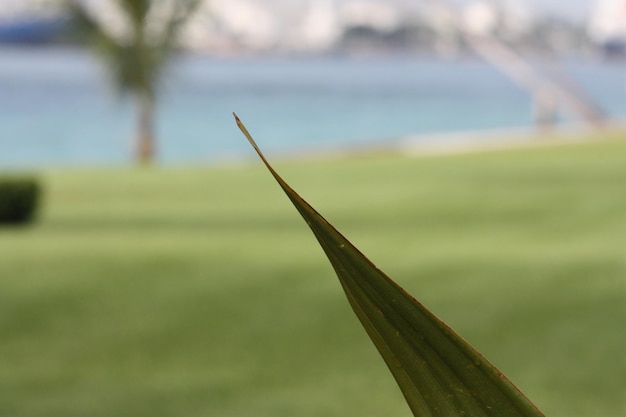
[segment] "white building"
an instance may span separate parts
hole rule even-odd
[[[466,7],[463,14],[463,21],[464,29],[470,33],[476,35],[484,35],[491,34],[495,29],[498,23],[498,13],[494,6],[490,2],[482,1],[475,1]]]
[[[280,35],[276,19],[271,10],[259,2],[247,0],[206,0],[204,8],[209,17],[205,21],[207,34],[215,36],[220,34],[233,39],[244,48],[259,50],[272,48],[276,43]],[[208,36],[206,41],[211,42]]]
[[[295,37],[297,41],[292,47],[297,46],[301,49],[318,51],[323,50],[331,46],[338,40],[341,35],[341,28],[338,19],[337,11],[333,0],[310,0],[308,6],[308,10],[304,16],[299,29]]]

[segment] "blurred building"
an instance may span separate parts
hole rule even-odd
[[[626,34],[626,0],[598,0],[588,22],[575,22],[559,15],[550,15],[540,9],[532,9],[527,3],[513,0],[467,0],[462,3],[436,0],[420,2],[404,1],[360,0],[203,0],[201,6],[184,33],[181,46],[198,52],[228,55],[246,53],[356,53],[423,52],[449,55],[471,53],[463,41],[463,31],[492,36],[524,53],[548,52],[558,54],[587,53],[592,46],[597,45],[605,50],[616,52],[624,49]],[[60,0],[0,0],[0,41],[28,40],[41,43],[55,41],[55,33],[63,26]],[[115,36],[126,36],[129,27],[114,0],[80,0],[101,23]],[[162,0],[163,8],[178,0]]]

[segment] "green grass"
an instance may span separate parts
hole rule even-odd
[[[34,227],[0,229],[0,416],[32,417],[103,416],[213,416],[228,417],[407,416],[411,415],[388,371],[350,310],[338,282],[312,235],[260,163],[229,168],[52,172],[45,175],[46,203],[40,221]],[[610,417],[626,415],[626,204],[626,141],[611,140],[557,147],[406,159],[398,156],[363,157],[346,160],[275,164],[282,176],[385,271],[471,342],[527,393],[551,417]]]

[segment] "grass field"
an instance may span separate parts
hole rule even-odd
[[[310,232],[259,162],[237,167],[50,172],[45,175],[46,203],[39,222],[28,229],[0,229],[0,417],[124,416],[315,417],[329,416],[408,417],[410,413],[388,371],[349,308],[337,280]],[[546,148],[412,158],[386,156],[320,161],[275,163],[284,178],[393,278],[471,342],[527,393],[549,417],[614,417],[626,414],[626,141],[610,140]]]

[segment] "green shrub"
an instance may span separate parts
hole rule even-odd
[[[41,188],[38,180],[33,177],[9,176],[7,177],[0,177],[0,224],[8,224],[27,223],[32,221],[37,210],[40,200]]]

